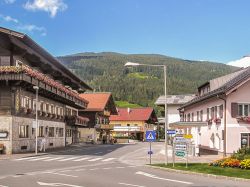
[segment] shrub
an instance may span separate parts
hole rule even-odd
[[[242,161],[241,162],[240,164],[241,168],[247,169],[250,169],[250,159],[245,159]]]
[[[226,160],[224,159],[218,159],[220,160],[216,160],[210,163],[209,162],[209,166],[221,166],[221,164]]]
[[[227,158],[221,163],[221,167],[240,167],[240,160],[232,158]]]

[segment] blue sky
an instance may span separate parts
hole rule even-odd
[[[207,60],[226,63],[226,62],[238,59],[245,55],[250,54],[250,13],[249,9],[250,5],[250,0],[136,0],[0,0],[0,26],[9,28],[26,33],[55,56],[64,55],[81,52],[96,52],[109,51],[125,53],[154,53],[186,59],[201,60]]]

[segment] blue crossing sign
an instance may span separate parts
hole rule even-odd
[[[146,141],[151,142],[156,140],[156,131],[150,130],[151,131],[146,131]]]
[[[174,135],[172,134],[176,134],[176,130],[174,130],[168,129],[167,132],[167,134]]]

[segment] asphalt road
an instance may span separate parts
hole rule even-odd
[[[123,187],[127,186],[136,187],[178,187],[176,186],[184,187],[188,186],[197,187],[213,186],[224,187],[234,186],[249,187],[250,183],[210,178],[194,175],[173,173],[148,167],[144,165],[149,162],[147,154],[148,147],[148,143],[141,143],[134,145],[102,145],[90,147],[78,147],[71,150],[57,152],[35,157],[27,157],[5,160],[0,160],[0,187],[20,187],[53,186],[86,187]],[[162,147],[161,143],[156,143],[152,145],[154,153],[153,157],[153,161],[155,160]]]

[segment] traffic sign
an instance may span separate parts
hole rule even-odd
[[[176,130],[167,130],[167,134],[176,134]]]
[[[185,151],[187,148],[186,144],[176,144],[175,146],[175,150],[181,150]]]
[[[182,136],[176,136],[174,142],[177,142],[175,143],[180,142],[184,142],[184,144],[187,140]]]
[[[193,135],[191,134],[185,134],[183,137],[186,139],[192,139],[193,137]]]
[[[185,156],[185,152],[183,151],[176,151],[175,155],[180,157],[184,157]]]
[[[146,141],[147,141],[151,142],[156,140],[156,132],[152,130],[150,131],[146,131]]]

